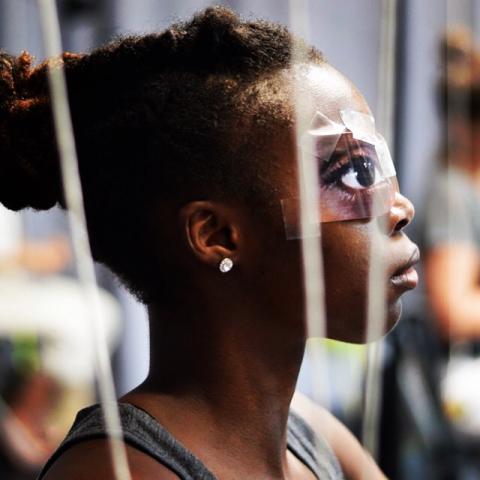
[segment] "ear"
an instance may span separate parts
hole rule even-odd
[[[180,211],[180,220],[186,236],[186,239],[191,250],[198,259],[207,264],[217,267],[223,259],[227,257],[238,263],[240,231],[239,220],[233,209],[225,205],[219,203],[207,201],[195,201],[187,204]]]

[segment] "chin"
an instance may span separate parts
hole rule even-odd
[[[388,333],[394,329],[400,320],[402,312],[402,303],[401,299],[399,299],[393,303],[395,304],[388,306],[386,329],[384,335],[388,334]]]
[[[365,333],[364,338],[362,343],[368,344],[369,343],[375,342],[384,338],[396,327],[399,322],[401,316],[402,310],[402,301],[399,299],[392,304],[387,306],[386,318],[383,326],[383,330],[380,334],[376,333],[375,337],[367,339],[368,329]]]
[[[387,316],[381,333],[376,332],[375,337],[367,339],[368,332],[367,323],[367,319],[364,315],[354,316],[350,316],[347,321],[329,321],[327,336],[329,339],[356,344],[365,344],[380,340],[393,330],[400,320],[402,309],[402,301],[398,299],[387,306]]]

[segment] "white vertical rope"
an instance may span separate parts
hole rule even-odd
[[[131,480],[125,445],[122,440],[122,431],[106,339],[103,325],[100,299],[88,237],[86,220],[71,116],[69,107],[65,74],[60,57],[62,51],[59,21],[55,0],[38,0],[40,9],[40,17],[45,48],[49,63],[48,73],[56,135],[58,144],[65,195],[74,250],[76,258],[79,278],[84,287],[85,299],[91,309],[91,327],[94,346],[96,370],[100,396],[110,447],[113,469],[116,480]]]
[[[367,360],[362,431],[362,444],[369,451],[373,458],[377,458],[379,426],[379,413],[381,408],[383,341],[374,339],[381,338],[386,326],[386,297],[387,293],[384,243],[386,225],[382,225],[382,218],[372,222],[372,230],[368,279],[367,318],[367,341],[371,343],[367,347]],[[381,23],[380,56],[379,63],[377,128],[382,131],[389,145],[393,145],[394,133],[395,71],[396,30],[397,24],[397,0],[382,0]],[[369,479],[368,465],[365,466],[364,479]]]
[[[301,243],[305,296],[305,307],[308,338],[307,347],[308,358],[312,363],[312,383],[313,395],[316,400],[322,399],[322,404],[328,409],[330,405],[330,394],[327,358],[324,344],[319,340],[326,337],[325,292],[322,248],[321,247],[321,226],[320,222],[318,172],[316,162],[306,161],[300,143],[302,135],[307,129],[312,119],[308,115],[300,106],[306,104],[300,100],[299,78],[294,78],[294,87],[296,155],[297,160]],[[289,0],[289,12],[292,32],[309,43],[309,0]],[[292,49],[292,66],[306,63],[305,53],[300,45],[294,41]],[[318,219],[318,225],[312,224],[312,219]]]

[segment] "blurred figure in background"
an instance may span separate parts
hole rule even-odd
[[[446,63],[438,90],[438,98],[445,129],[445,144],[440,155],[442,164],[437,174],[427,200],[425,240],[428,249],[425,263],[428,294],[440,333],[446,341],[468,341],[480,339],[480,285],[479,281],[480,267],[480,55],[473,43],[473,38],[468,30],[459,28],[448,32],[442,43],[443,56]]]
[[[480,336],[480,55],[475,46],[472,33],[464,28],[459,27],[442,34],[441,40],[437,40],[440,62],[431,100],[437,104],[437,116],[442,122],[442,144],[436,146],[436,163],[424,180],[423,202],[417,202],[419,218],[417,238],[422,248],[424,283],[425,293],[409,306],[401,323],[387,340],[385,367],[383,378],[383,398],[381,440],[381,465],[390,480],[467,480],[480,478],[480,396],[478,390],[480,375],[480,360],[476,359]],[[425,131],[432,126],[425,124]]]
[[[475,45],[472,33],[465,28],[459,27],[449,31],[442,40],[441,51],[443,66],[437,92],[437,98],[444,129],[444,143],[439,154],[439,165],[426,198],[423,236],[427,298],[445,355],[440,374],[441,382],[440,393],[443,406],[461,440],[460,444],[472,446],[480,444],[480,396],[478,390],[480,375],[480,360],[477,356],[480,337],[480,54]],[[465,443],[465,435],[470,440]]]
[[[93,378],[93,354],[91,350],[86,308],[80,287],[75,279],[60,274],[70,265],[71,256],[67,238],[58,236],[41,241],[24,241],[20,217],[0,207],[0,332],[0,479],[5,480],[25,480],[34,479],[42,466],[64,436],[78,408],[94,401]],[[117,304],[109,294],[102,292],[102,302],[105,314],[107,335],[112,345],[118,332],[119,314]]]

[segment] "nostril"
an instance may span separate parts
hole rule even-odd
[[[409,221],[407,219],[403,219],[400,221],[396,223],[394,230],[395,232],[399,232],[400,231],[409,224]]]

